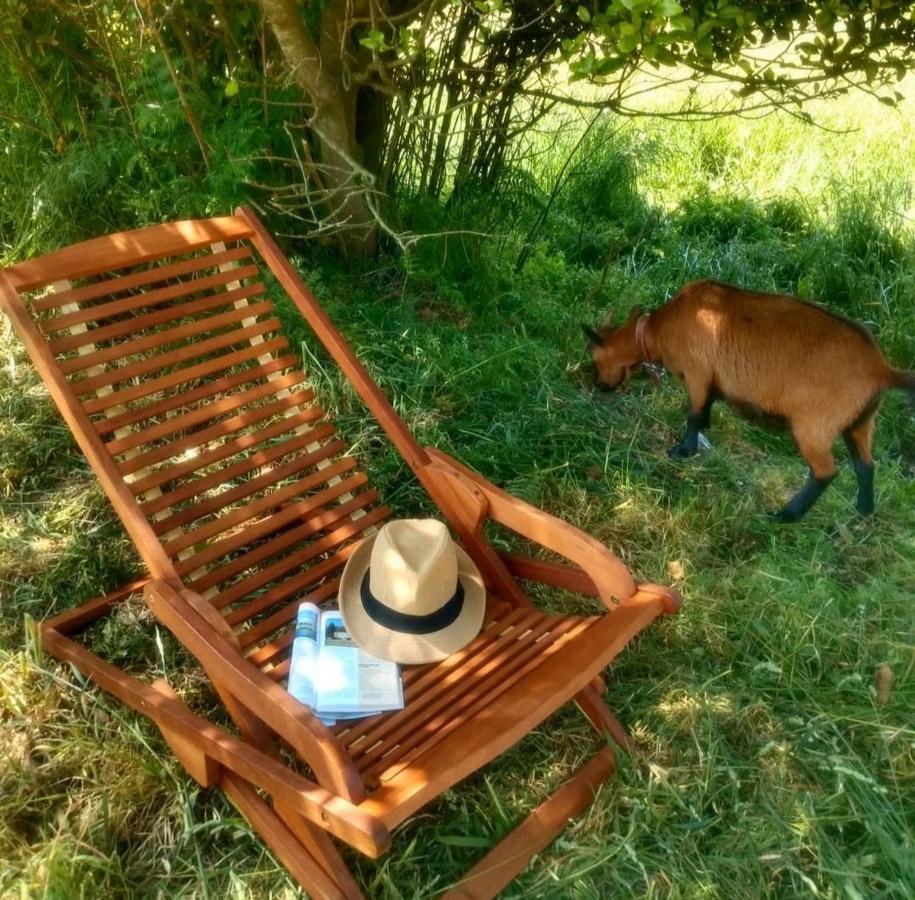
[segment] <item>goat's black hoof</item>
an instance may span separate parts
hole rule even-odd
[[[780,524],[790,524],[798,522],[803,514],[787,507],[781,509],[770,514],[771,518],[776,522]]]
[[[668,450],[668,457],[676,459],[683,459],[688,458],[696,454],[696,450],[680,443],[679,443]]]
[[[869,503],[859,503],[856,506],[857,512],[861,515],[869,518],[874,515],[875,509],[873,502]]]

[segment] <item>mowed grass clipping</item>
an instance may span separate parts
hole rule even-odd
[[[834,131],[815,130],[786,115],[698,124],[599,121],[566,167],[577,135],[544,134],[495,195],[465,196],[447,215],[405,198],[399,213],[406,228],[487,230],[493,237],[456,236],[421,243],[408,259],[382,259],[355,270],[309,250],[294,261],[422,442],[439,445],[507,489],[579,525],[612,547],[641,579],[678,583],[686,600],[681,616],[660,621],[628,648],[608,673],[607,699],[635,734],[640,759],[620,757],[618,777],[506,893],[511,897],[912,897],[915,887],[915,422],[904,396],[888,394],[878,423],[877,516],[864,522],[854,512],[855,477],[839,447],[840,476],[802,524],[778,527],[767,517],[803,482],[804,467],[787,437],[761,431],[716,408],[709,451],[686,463],[665,457],[684,426],[684,393],[672,380],[635,379],[619,394],[601,395],[589,383],[580,326],[660,304],[688,279],[707,276],[813,298],[867,323],[894,364],[915,369],[915,248],[911,162],[915,140],[913,102],[898,112],[859,96],[815,111]],[[31,622],[116,587],[139,571],[139,560],[16,341],[4,332],[0,409],[0,897],[294,897],[298,889],[235,810],[217,793],[202,792],[184,775],[154,728],[40,653]],[[579,713],[562,711],[488,769],[455,788],[400,828],[390,855],[375,863],[345,853],[371,898],[429,897],[447,886],[596,748],[594,734]],[[398,515],[430,512],[428,502],[288,304],[282,306],[285,325],[348,438]],[[136,604],[93,631],[92,644],[116,663],[167,677],[199,707],[215,704],[189,657]],[[580,608],[572,598],[543,591],[536,598],[550,609]],[[883,666],[893,673],[891,689],[878,700],[874,674]]]

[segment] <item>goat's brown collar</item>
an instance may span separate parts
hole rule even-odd
[[[635,333],[635,341],[643,364],[657,387],[660,382],[660,375],[664,368],[657,359],[653,358],[648,349],[646,333],[651,315],[650,313],[643,313],[636,322]]]
[[[638,350],[644,362],[650,362],[654,361],[649,356],[646,344],[646,332],[650,317],[650,313],[643,313],[636,322],[635,333],[635,338]]]

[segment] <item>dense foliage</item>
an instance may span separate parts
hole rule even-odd
[[[37,0],[0,2],[0,133],[6,161],[0,176],[0,232],[8,245],[16,242],[29,215],[75,220],[79,198],[94,197],[88,214],[102,222],[125,224],[156,217],[149,207],[149,179],[160,181],[187,214],[248,198],[283,219],[283,230],[337,240],[345,250],[374,249],[376,232],[406,249],[416,244],[401,214],[405,201],[442,202],[462,193],[491,190],[531,154],[531,135],[551,115],[570,104],[641,116],[658,88],[713,78],[728,87],[732,112],[786,105],[804,116],[806,102],[859,87],[894,105],[900,96],[893,86],[915,60],[915,6],[906,2],[761,2],[736,4],[726,0],[629,0],[539,3],[526,0],[330,0],[302,5],[294,0],[197,0],[168,4],[154,0]],[[650,113],[675,117],[718,115],[691,90]],[[34,185],[32,200],[23,208],[22,178]],[[127,205],[112,210],[113,192]]]

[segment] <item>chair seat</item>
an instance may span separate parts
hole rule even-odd
[[[498,702],[502,694],[554,653],[597,621],[596,617],[552,617],[533,609],[512,608],[507,604],[497,604],[489,612],[481,632],[466,648],[435,664],[405,667],[403,674],[405,701],[404,710],[352,722],[339,723],[334,730],[371,790],[390,780],[463,725]]]
[[[490,599],[480,634],[466,647],[437,663],[402,667],[405,708],[361,719],[341,721],[331,730],[353,761],[369,793],[393,781],[412,765],[422,765],[423,759],[456,730],[467,730],[470,736],[479,734],[479,721],[502,714],[506,692],[524,693],[526,682],[541,666],[584,636],[603,616],[551,616],[529,606],[520,607]],[[285,687],[294,628],[290,628],[247,656],[255,665],[266,659],[276,663],[263,671]],[[543,718],[568,699],[567,691],[562,691],[563,698],[550,708],[546,707],[547,696],[539,698],[538,706],[544,708]],[[578,667],[595,668],[581,660]],[[461,746],[468,747],[467,739],[461,738]]]
[[[404,669],[405,709],[339,725],[334,729],[339,740],[354,761],[370,793],[362,807],[394,828],[427,802],[505,751],[595,680],[626,641],[657,614],[649,606],[636,603],[610,616],[551,616],[532,608],[514,608],[502,602],[491,605],[483,630],[470,645],[437,664],[408,667]]]

